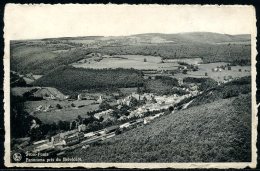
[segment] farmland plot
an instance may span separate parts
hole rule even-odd
[[[43,100],[39,101],[26,101],[25,104],[25,110],[29,112],[30,113],[36,110],[36,108],[39,108],[39,106],[42,106],[41,110],[37,112],[33,112],[35,113],[33,115],[40,119],[43,123],[48,123],[57,122],[60,120],[65,121],[69,121],[74,119],[79,115],[83,117],[86,116],[88,111],[93,111],[98,109],[99,105],[99,104],[95,103],[95,100],[70,101],[66,100],[62,101],[52,100]],[[58,104],[60,105],[62,109],[57,109],[56,105]],[[76,107],[72,107],[72,103],[74,106]],[[48,109],[48,110],[45,109],[49,108]]]
[[[251,66],[231,66],[231,70],[228,70],[227,66],[224,71],[222,68],[221,71],[211,71],[218,66],[226,65],[229,63],[221,62],[217,62],[219,63],[215,63],[201,64],[199,66],[199,70],[197,71],[188,72],[187,74],[183,74],[181,73],[175,74],[174,78],[175,77],[179,78],[192,77],[209,77],[217,81],[224,81],[224,78],[232,77],[233,78],[238,78],[251,75]],[[204,74],[207,73],[207,75]]]
[[[92,60],[86,60],[85,63],[74,63],[73,65],[74,67],[91,68],[95,69],[112,68],[132,68],[140,70],[171,70],[175,69],[179,66],[177,62],[166,63],[162,63],[162,61],[161,57],[155,56],[134,55],[116,55],[118,56],[113,56],[103,57],[102,60],[98,61]]]

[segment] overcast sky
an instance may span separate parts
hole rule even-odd
[[[11,39],[30,39],[56,37],[91,36],[115,36],[136,34],[145,33],[163,33],[198,32],[213,32],[229,34],[249,34],[255,30],[255,20],[253,7],[247,6],[227,6],[223,7],[217,6],[175,6],[143,5],[139,6],[133,5],[71,5],[16,5],[10,4],[6,6],[5,15],[5,32],[7,37]]]

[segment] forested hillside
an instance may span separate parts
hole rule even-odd
[[[30,42],[12,43],[11,41],[11,69],[18,72],[22,74],[30,73],[43,75],[52,70],[62,65],[66,65],[72,63],[81,59],[86,55],[90,53],[90,51],[86,49],[79,47],[75,47],[71,45],[63,44],[58,44],[47,42],[38,41],[35,43]]]
[[[145,45],[121,46],[105,47],[101,49],[97,49],[94,51],[107,54],[116,55],[122,54],[139,55],[152,55],[159,56],[166,59],[189,58],[202,58],[203,62],[207,63],[212,62],[231,62],[235,60],[245,60],[250,62],[251,50],[250,45],[246,44],[202,44],[198,43],[198,44],[193,43],[181,44],[175,43],[177,44],[173,44]]]
[[[125,87],[133,87],[142,86],[143,82],[143,79],[140,72],[132,69],[103,69],[99,70],[91,69],[76,68],[69,66],[63,66],[44,76],[34,82],[34,86],[45,86],[54,87],[60,90],[66,94],[73,94],[79,92],[83,90],[92,89],[104,89],[102,90],[111,89]]]

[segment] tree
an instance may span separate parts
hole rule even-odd
[[[144,95],[143,100],[145,102],[147,102],[147,99]]]
[[[137,93],[139,94],[143,93],[142,92],[139,86],[137,88]]]
[[[111,106],[105,101],[103,101],[99,106],[99,108],[103,110],[107,110],[111,108]]]
[[[31,141],[41,140],[39,139],[41,139],[43,134],[42,133],[41,129],[39,127],[37,128],[32,128],[30,132]]]
[[[196,65],[194,66],[193,67],[193,71],[198,71],[199,69],[200,68]]]
[[[77,119],[80,125],[81,123],[82,125],[83,119],[80,115],[79,115],[78,114]]]
[[[94,121],[93,123],[88,124],[86,130],[91,131],[96,131],[102,128],[102,126],[98,121]]]
[[[49,128],[51,130],[57,130],[58,128],[57,124],[54,122],[52,123],[51,124]]]
[[[147,60],[148,59],[144,58],[144,62],[147,62]]]
[[[76,121],[72,121],[70,124],[70,128],[71,130],[76,129]]]
[[[63,121],[59,120],[58,123],[58,127],[60,130],[64,130],[64,126]]]
[[[208,76],[208,74],[209,73],[205,72],[205,76]]]
[[[173,108],[175,107],[171,106],[167,109],[171,112],[175,109]]]
[[[115,134],[116,135],[118,135],[122,133],[123,132],[119,129],[116,129]]]
[[[82,123],[86,125],[88,125],[90,123],[94,123],[92,122],[97,121],[97,120],[92,114],[91,116],[84,119],[83,119]]]
[[[144,115],[145,116],[150,116],[151,113],[149,109],[148,108]]]
[[[61,109],[62,109],[62,107],[59,103],[58,105],[57,103],[56,108]]]
[[[151,100],[152,103],[157,103],[156,98],[155,100],[154,95]]]
[[[138,100],[136,98],[132,97],[129,104],[130,107],[133,107],[138,105]]]

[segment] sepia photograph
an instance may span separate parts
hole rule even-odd
[[[76,167],[80,166],[90,168],[100,167],[139,168],[233,168],[256,167],[256,139],[257,131],[256,82],[256,25],[255,10],[253,6],[231,5],[126,5],[100,4],[90,5],[68,4],[64,5],[32,4],[7,4],[5,8],[5,26],[4,30],[5,46],[4,66],[5,74],[4,82],[5,104],[5,165],[21,167]]]

